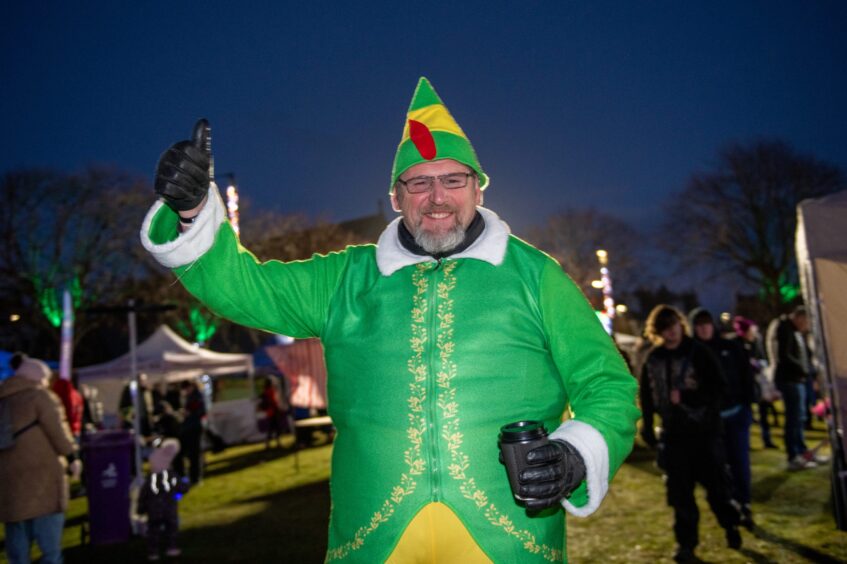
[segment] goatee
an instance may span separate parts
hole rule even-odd
[[[414,236],[415,242],[429,254],[434,255],[447,252],[453,249],[464,241],[466,230],[458,223],[445,233],[439,234],[430,233],[423,229],[419,224],[415,230]]]

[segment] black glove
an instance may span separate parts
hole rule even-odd
[[[195,125],[191,140],[181,141],[173,145],[162,154],[157,165],[155,184],[155,191],[164,200],[166,204],[176,211],[190,210],[200,205],[207,193],[210,183],[211,137],[209,122],[201,118]]]
[[[520,486],[520,496],[526,498],[525,507],[529,510],[539,510],[556,505],[564,498],[569,496],[585,478],[586,471],[584,461],[576,449],[569,443],[558,440],[550,440],[549,443],[529,451],[526,456],[527,468],[521,471],[519,478]]]

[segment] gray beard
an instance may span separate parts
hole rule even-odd
[[[425,231],[418,226],[413,234],[415,242],[428,253],[432,255],[447,252],[453,249],[463,242],[465,237],[466,231],[462,226],[457,224],[446,233],[442,235],[435,235]]]

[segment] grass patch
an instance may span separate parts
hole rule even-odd
[[[847,561],[847,533],[836,530],[833,516],[829,465],[798,472],[785,471],[785,453],[781,450],[763,450],[757,427],[752,428],[751,460],[753,509],[756,526],[752,533],[742,529],[743,546],[740,552],[726,548],[724,532],[709,509],[703,488],[698,487],[697,500],[700,511],[700,542],[696,555],[705,562],[736,563],[834,563]],[[638,563],[671,562],[675,544],[672,530],[673,512],[665,503],[665,489],[661,474],[653,465],[654,453],[639,443],[617,475],[606,499],[598,512],[586,519],[568,517],[568,555],[571,562],[615,562]],[[825,433],[820,422],[817,430],[806,432],[806,441],[810,446],[824,439]],[[778,445],[782,445],[781,431],[771,429]]]
[[[288,437],[282,449],[265,450],[262,444],[233,447],[220,454],[207,454],[207,474],[202,484],[191,491],[180,504],[182,562],[322,562],[327,542],[327,526],[330,507],[328,481],[331,446],[321,446],[299,451],[295,457]],[[742,531],[744,546],[740,553],[726,548],[723,532],[708,507],[702,490],[696,495],[701,512],[699,557],[707,562],[746,563],[847,562],[847,534],[835,529],[831,502],[829,466],[798,472],[786,472],[783,451],[763,450],[754,426],[752,459],[754,516],[758,527],[753,533]],[[568,517],[568,553],[570,562],[583,563],[608,562],[646,563],[670,562],[674,547],[671,510],[665,503],[665,490],[661,475],[653,464],[653,453],[638,444],[625,465],[621,468],[603,505],[595,515],[585,519]],[[87,500],[82,497],[71,500],[63,541],[66,563],[129,563],[145,561],[144,540],[135,538],[124,544],[93,547],[80,545],[80,525],[87,511]],[[826,436],[820,429],[807,434],[807,442],[812,445]],[[777,442],[782,445],[780,432],[774,433]]]

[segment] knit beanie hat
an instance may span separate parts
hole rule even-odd
[[[393,193],[397,180],[401,174],[414,165],[435,160],[451,159],[470,167],[478,176],[480,189],[484,190],[489,185],[489,178],[482,170],[475,152],[469,140],[451,115],[430,83],[425,77],[421,77],[413,96],[407,115],[402,137],[396,153],[392,170],[390,193]]]
[[[180,449],[180,444],[178,440],[173,438],[169,438],[162,441],[160,445],[150,454],[149,459],[150,465],[152,472],[157,473],[165,471],[169,469],[174,458]]]
[[[15,377],[21,377],[39,383],[44,383],[50,378],[51,372],[48,366],[41,360],[25,357],[15,373]]]
[[[738,335],[742,337],[746,335],[750,328],[756,326],[755,322],[747,318],[740,316],[736,316],[733,320],[733,327],[735,331]]]

